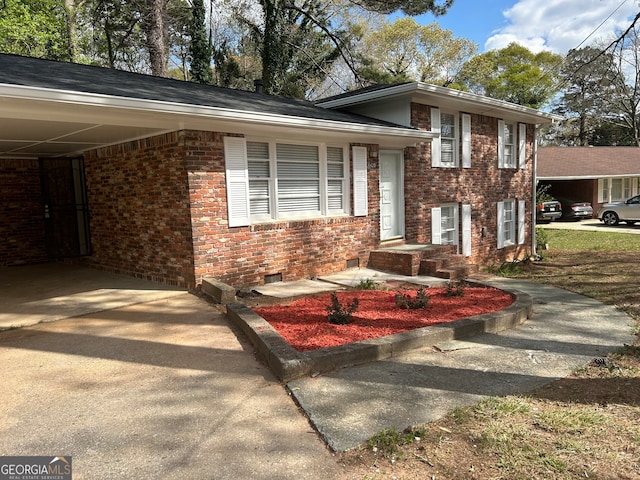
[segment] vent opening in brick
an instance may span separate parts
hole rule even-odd
[[[282,282],[282,275],[281,273],[278,273],[274,274],[264,275],[264,283],[267,284],[271,283]]]
[[[348,259],[346,262],[346,268],[354,268],[359,267],[359,258],[355,258],[353,259]]]

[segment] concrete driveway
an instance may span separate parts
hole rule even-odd
[[[536,225],[539,227],[547,229],[566,230],[575,230],[592,231],[611,232],[637,234],[640,234],[640,224],[630,226],[625,223],[621,223],[615,226],[606,225],[597,219],[589,219],[576,222],[562,221],[555,221],[548,223]]]
[[[3,288],[0,312],[18,320],[21,307],[33,324],[35,311],[48,302],[49,306],[76,301],[76,317],[0,332],[0,404],[4,408],[0,431],[0,455],[72,455],[74,479],[212,478],[221,479],[321,479],[341,477],[336,461],[283,388],[265,367],[255,360],[252,347],[234,333],[220,309],[193,295],[148,283],[74,267],[58,266],[86,278],[72,290],[63,281],[34,290],[39,278],[56,278],[51,266],[17,267],[22,271],[0,270],[0,284]],[[123,284],[137,300],[126,302],[122,294],[119,306],[110,301],[103,310],[96,302],[97,290],[117,290]],[[151,291],[164,291],[159,298],[138,301]],[[88,313],[81,313],[79,305],[84,304]],[[42,308],[41,317],[47,318],[47,310]],[[6,299],[14,295],[11,305]]]

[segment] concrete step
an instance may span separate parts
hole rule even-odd
[[[426,275],[449,279],[459,279],[465,277],[466,258],[456,253],[456,247],[449,245],[420,245],[402,244],[372,251],[369,257],[369,268],[396,273],[407,276]]]

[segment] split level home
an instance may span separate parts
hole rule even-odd
[[[419,82],[369,88],[313,103],[96,67],[1,54],[0,65],[0,267],[50,261],[65,261],[188,288],[196,288],[206,276],[239,288],[277,280],[287,281],[313,277],[358,266],[394,270],[404,274],[435,273],[439,265],[423,265],[422,252],[441,249],[464,263],[486,266],[529,254],[533,248],[534,173],[537,126],[552,121],[553,117],[530,108]]]
[[[640,193],[640,148],[627,146],[586,146],[584,147],[543,147],[539,148],[537,177],[541,185],[549,185],[549,192],[554,195],[578,201],[586,201],[592,204],[595,216],[599,207],[606,203],[624,201]]]

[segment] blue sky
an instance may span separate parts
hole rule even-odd
[[[589,36],[583,47],[593,41],[610,38],[617,29],[626,29],[633,18],[640,10],[637,0],[454,0],[454,4],[445,15],[437,18],[432,15],[424,15],[416,19],[421,23],[426,24],[437,21],[442,27],[453,31],[456,37],[468,38],[478,43],[481,52],[495,48],[502,48],[515,41],[534,51],[548,50],[565,54],[569,49],[578,47]]]

